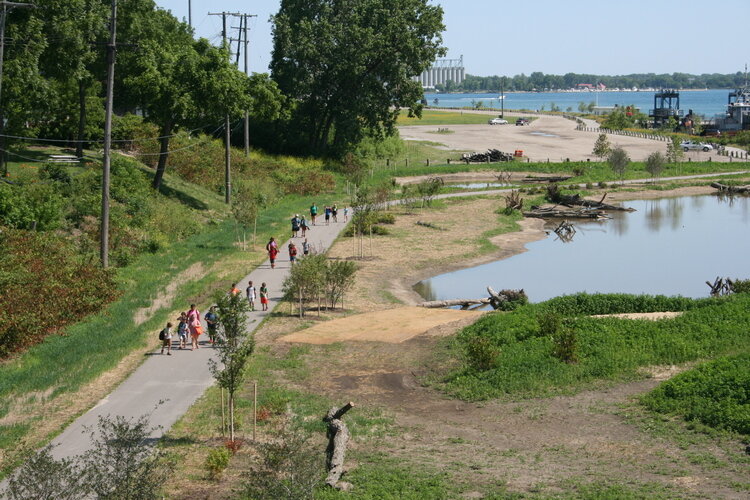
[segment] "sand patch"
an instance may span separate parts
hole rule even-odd
[[[365,313],[329,321],[322,324],[281,337],[280,341],[316,344],[327,344],[345,341],[365,341],[395,343],[400,343],[422,334],[433,328],[468,318],[477,318],[485,313],[477,311],[465,311],[450,309],[429,309],[417,307],[403,307],[392,309]]]
[[[206,274],[202,263],[197,262],[176,276],[153,300],[150,306],[136,310],[133,319],[136,326],[140,325],[147,321],[159,310],[170,305],[176,295],[178,287],[188,281],[191,281]]]

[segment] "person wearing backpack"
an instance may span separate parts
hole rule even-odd
[[[159,340],[162,341],[162,345],[160,354],[164,354],[164,348],[167,347],[167,355],[171,355],[171,349],[172,333],[171,329],[173,325],[171,322],[168,322],[165,328],[160,331],[159,336]]]
[[[289,255],[290,261],[290,265],[294,265],[296,258],[298,252],[296,246],[293,242],[290,242],[288,246]]]

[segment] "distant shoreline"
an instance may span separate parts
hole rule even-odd
[[[667,89],[637,90],[638,91],[629,90],[614,90],[606,89],[601,91],[582,91],[560,90],[530,91],[504,91],[503,94],[542,94],[555,93],[578,94],[597,94],[609,92],[616,93],[652,93]],[[425,90],[423,94],[456,95],[481,94],[500,94],[500,91],[465,91],[441,92],[433,90],[429,91]],[[713,88],[705,89],[678,89],[677,92],[703,92],[715,90],[724,90],[729,91],[736,90],[733,88]]]

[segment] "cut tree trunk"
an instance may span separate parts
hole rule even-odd
[[[345,413],[349,411],[354,405],[351,401],[340,408],[332,407],[323,419],[328,425],[327,436],[329,440],[328,446],[326,451],[327,461],[328,475],[325,481],[328,486],[341,490],[347,491],[353,488],[351,484],[340,480],[345,471],[344,464],[346,448],[349,438],[349,432],[345,423],[341,420]]]

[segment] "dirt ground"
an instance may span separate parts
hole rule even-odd
[[[480,497],[479,490],[498,485],[511,492],[552,494],[570,490],[572,482],[602,482],[640,487],[668,488],[673,498],[747,498],[747,488],[731,486],[747,483],[749,469],[740,443],[704,438],[683,441],[653,430],[653,424],[640,408],[635,399],[685,367],[651,367],[643,371],[644,380],[616,385],[603,385],[571,395],[515,401],[496,400],[477,404],[452,399],[423,384],[429,374],[441,369],[433,364],[442,339],[474,321],[473,317],[457,322],[438,325],[400,342],[342,341],[334,357],[323,347],[313,345],[307,358],[310,366],[325,366],[326,370],[316,370],[299,388],[342,401],[353,400],[358,407],[379,408],[392,416],[401,432],[377,444],[377,449],[410,464],[445,471],[463,485],[465,497]],[[347,296],[347,309],[352,312],[384,311],[379,321],[389,321],[388,310],[402,304],[413,304],[421,299],[410,287],[424,277],[523,252],[525,243],[545,237],[541,220],[521,220],[520,230],[493,237],[494,252],[477,253],[477,238],[497,224],[494,217],[486,217],[503,203],[499,197],[450,203],[444,208],[412,214],[398,214],[391,232],[396,237],[380,237],[372,241],[372,255],[361,261],[354,290]],[[278,337],[308,325],[315,318],[302,321],[289,317],[272,321],[259,332],[258,341],[280,348],[288,342],[277,342]],[[355,252],[351,239],[340,239],[329,252],[332,258],[348,258]],[[351,449],[370,450],[375,444],[355,440]],[[446,229],[442,232],[416,225],[418,219]],[[642,197],[632,191],[622,198]],[[325,333],[326,322],[315,326]]]
[[[511,153],[520,149],[531,161],[538,162],[550,161],[557,162],[566,160],[575,161],[597,160],[591,153],[599,133],[594,131],[576,131],[576,122],[557,116],[542,115],[526,126],[517,126],[513,124],[492,126],[488,124],[439,126],[413,125],[399,127],[400,134],[403,139],[421,141],[440,141],[446,150],[467,151],[482,151],[492,148]],[[666,142],[626,136],[608,135],[611,145],[623,147],[634,161],[643,161],[653,152],[666,152]],[[729,157],[719,156],[714,152],[685,152],[685,158],[694,161],[729,161]],[[435,129],[447,127],[452,133],[442,134],[436,140]]]

